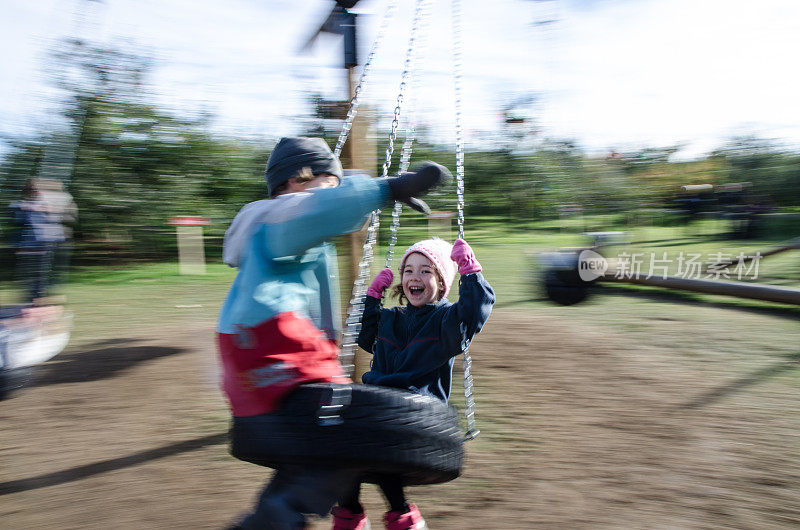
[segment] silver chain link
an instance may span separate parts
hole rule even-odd
[[[455,111],[456,155],[457,216],[457,222],[459,238],[463,239],[464,233],[464,179],[465,175],[464,164],[464,147],[462,117],[462,110],[461,83],[463,75],[461,35],[462,31],[461,22],[461,7],[460,0],[452,0],[453,52],[453,64]]]
[[[342,155],[342,150],[353,126],[360,101],[361,93],[369,75],[373,60],[397,7],[397,0],[390,0],[387,6],[383,18],[368,55],[353,93],[344,123],[333,151],[337,158]],[[345,322],[345,330],[342,340],[342,344],[355,343],[361,328],[360,315],[364,308],[363,295],[357,300],[351,298],[347,318]],[[349,356],[344,355],[344,346],[338,355],[345,372],[352,375],[354,348]],[[359,271],[365,268],[369,269],[369,264],[372,260],[372,244],[368,248],[365,242],[363,254],[358,264]],[[359,292],[365,292],[366,287],[360,271],[353,285],[353,297]],[[375,233],[367,229],[367,242],[375,240]],[[373,227],[372,221],[368,226]]]
[[[425,31],[423,30],[417,41],[417,44],[413,52],[412,62],[410,66],[411,74],[410,78],[409,109],[406,113],[406,132],[397,173],[397,177],[409,169],[413,147],[416,137],[416,100],[419,89],[419,65],[425,49],[424,39]],[[387,244],[385,267],[390,268],[393,260],[394,250],[397,242],[400,219],[403,207],[401,203],[396,201],[392,213],[392,223]],[[427,13],[422,11],[420,25],[424,28]],[[420,9],[425,10],[427,6],[427,0],[423,0]]]
[[[387,249],[385,263],[385,267],[390,269],[392,262],[394,253],[394,249],[396,245],[402,209],[402,203],[396,200],[392,213],[392,224],[390,228],[390,233],[387,245]],[[409,122],[403,147],[401,153],[401,158],[397,174],[399,177],[403,172],[407,171],[410,164],[413,142],[415,141],[416,129],[414,120],[412,118]]]
[[[455,104],[456,154],[457,219],[459,239],[464,239],[464,146],[462,120],[461,82],[463,75],[462,71],[461,18],[461,5],[460,0],[452,0],[453,55],[453,65]],[[475,408],[473,379],[471,373],[472,363],[468,348],[463,352],[462,363],[464,375],[465,416],[467,430],[463,441],[473,440],[481,432],[475,428]]]
[[[382,178],[388,177],[388,172],[391,165],[394,148],[401,111],[409,79],[414,61],[414,51],[417,38],[417,34],[420,24],[420,20],[424,11],[424,6],[425,0],[417,0],[404,66],[393,116],[389,138],[389,142],[386,149],[385,158],[382,167]]]
[[[392,213],[392,224],[390,228],[390,235],[387,244],[387,249],[385,263],[385,268],[390,268],[393,260],[394,249],[396,245],[400,219],[402,211],[402,203],[396,201]]]
[[[342,341],[342,348],[339,354],[339,360],[346,374],[351,375],[354,368],[353,361],[358,333],[360,332],[360,316],[363,311],[363,297],[366,290],[364,269],[369,270],[369,265],[372,259],[372,247],[376,238],[377,226],[372,222],[377,213],[373,212],[370,218],[362,256],[358,264],[359,271],[354,282],[352,295],[349,304]],[[339,157],[351,130],[360,101],[361,92],[366,82],[373,60],[396,8],[397,0],[390,0],[369,54],[362,69],[361,75],[353,93],[345,120],[334,150],[335,156]]]
[[[357,338],[361,327],[360,322],[364,306],[364,299],[370,274],[370,265],[380,223],[380,209],[376,209],[371,214],[361,260],[359,262],[357,275],[349,304],[339,359],[346,375],[352,378],[355,367],[353,362],[357,348]],[[382,168],[382,177],[386,179],[390,166],[403,102],[413,59],[417,33],[424,10],[423,7],[425,0],[417,0],[407,51],[389,137],[389,143],[387,147]]]

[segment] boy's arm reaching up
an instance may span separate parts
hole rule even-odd
[[[390,190],[385,180],[361,176],[345,178],[341,186],[334,188],[315,189],[305,193],[298,193],[282,196],[273,200],[275,204],[265,222],[267,233],[266,249],[271,258],[297,255],[335,236],[359,230],[365,223],[370,212],[384,205],[390,198]]]
[[[366,176],[354,176],[345,179],[340,187],[313,189],[307,192],[287,194],[276,198],[249,203],[240,210],[226,232],[223,247],[223,261],[233,267],[239,267],[251,252],[256,252],[256,259],[266,258],[270,259],[301,255],[307,250],[318,245],[334,236],[358,230],[364,223],[369,212],[380,207],[389,200],[389,188],[385,180],[373,179]],[[258,232],[259,238],[252,239]]]
[[[373,179],[366,176],[356,176],[345,178],[340,186],[333,188],[316,188],[303,192],[284,194],[272,200],[257,201],[244,206],[226,232],[224,244],[223,259],[229,266],[238,267],[247,252],[247,248],[253,235],[263,227],[262,239],[258,244],[260,253],[271,259],[300,255],[334,236],[356,231],[362,227],[370,212],[394,200],[401,201],[423,210],[427,207],[417,197],[446,182],[450,177],[449,170],[437,164],[427,163],[414,173],[404,173],[398,177],[385,179]]]

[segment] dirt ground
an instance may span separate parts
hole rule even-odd
[[[563,319],[498,308],[472,349],[481,436],[468,444],[464,476],[448,484],[415,488],[409,492],[433,529],[500,528],[800,528],[800,398],[797,391],[798,356],[767,361],[745,374],[721,359],[692,362],[673,356],[665,346],[632,343],[629,336],[602,334]],[[226,452],[226,405],[217,389],[211,320],[129,334],[116,339],[72,347],[40,368],[34,384],[0,404],[0,527],[10,529],[223,528],[250,505],[270,471],[232,459]],[[367,486],[365,501],[377,529],[384,507],[373,486]],[[329,521],[317,521],[313,528],[330,528]]]

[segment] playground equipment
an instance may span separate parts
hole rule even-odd
[[[695,292],[789,304],[800,305],[800,289],[736,281],[687,278],[673,276],[657,275],[652,276],[620,274],[614,266],[613,260],[609,261],[608,268],[592,279],[593,275],[581,274],[581,268],[586,266],[581,258],[581,253],[588,250],[594,254],[594,250],[601,247],[582,247],[564,249],[554,252],[543,253],[538,256],[541,267],[541,280],[545,294],[551,300],[562,305],[571,305],[581,302],[589,296],[591,286],[597,282],[609,282],[641,285],[685,291]],[[800,249],[800,237],[776,247],[756,254],[760,259],[791,250]],[[710,265],[706,270],[721,271],[741,262],[728,260]],[[748,263],[754,257],[742,258],[741,263]]]
[[[466,351],[463,358],[465,389],[467,432],[463,438],[455,409],[435,398],[401,390],[354,384],[315,384],[303,385],[291,393],[279,411],[251,417],[235,417],[231,432],[231,454],[242,460],[270,467],[279,467],[285,464],[337,464],[360,471],[368,482],[377,473],[389,473],[399,476],[405,485],[438,483],[451,480],[459,476],[463,460],[463,441],[476,437],[470,355]],[[371,214],[350,302],[339,358],[346,373],[351,376],[355,368],[353,362],[380,219],[380,209]],[[388,176],[402,109],[416,59],[418,32],[426,11],[426,0],[417,0],[382,173],[383,178]],[[463,190],[464,164],[463,143],[460,120],[460,29],[458,0],[453,0],[453,7],[457,153],[457,191],[459,236],[463,238],[464,210]],[[340,134],[333,152],[338,158],[349,135],[359,102],[359,98],[382,33],[380,29],[356,87]],[[408,120],[398,173],[408,170],[415,131],[413,120]],[[386,266],[391,263],[402,207],[396,202],[392,214],[393,221]],[[391,1],[381,28],[385,28],[394,6]]]
[[[43,306],[39,307],[23,305],[0,309],[0,399],[4,399],[27,382],[35,366],[50,359],[62,351],[68,344],[72,326],[72,314],[63,310],[62,306]]]
[[[795,289],[783,287],[734,281],[718,280],[709,280],[675,277],[644,277],[618,278],[611,274],[603,277],[601,281],[627,283],[687,291],[782,303],[800,305],[800,289]]]
[[[734,182],[716,185],[706,184],[687,185],[681,186],[678,196],[673,199],[675,206],[686,222],[701,218],[711,217],[730,221],[729,232],[731,237],[745,239],[754,237],[761,228],[761,215],[766,211],[767,207],[759,202],[759,198],[751,193],[752,183],[748,182]]]
[[[401,475],[405,485],[420,485],[446,482],[458,478],[463,462],[463,451],[457,413],[439,399],[410,392],[369,385],[310,384],[301,386],[290,394],[282,408],[271,414],[236,418],[231,433],[231,453],[239,459],[260,465],[276,468],[286,464],[303,464],[338,465],[360,471],[366,482],[373,480],[372,475],[377,473]]]
[[[359,273],[355,281],[348,311],[340,358],[345,371],[352,375],[354,367],[353,360],[357,347],[356,341],[360,327],[360,320],[370,272],[370,265],[380,223],[380,209],[371,214],[364,245],[362,258],[359,263]],[[454,0],[452,21],[453,25],[453,59],[455,106],[456,150],[456,186],[458,238],[464,238],[464,145],[461,118],[461,82],[462,78],[461,49],[460,4]],[[414,48],[416,33],[419,23],[417,19],[424,9],[424,2],[418,2],[410,39],[391,130],[383,164],[383,177],[387,177],[397,132],[398,123],[408,77],[415,61]],[[475,428],[475,408],[470,355],[468,350],[463,353],[462,364],[464,375],[464,384],[466,432],[464,438],[465,442],[473,439],[481,432]],[[405,142],[403,146],[398,174],[407,170],[415,137],[414,122],[412,118],[408,123]],[[393,250],[396,243],[402,205],[396,202],[392,214],[392,223],[386,258],[386,268],[391,265]]]

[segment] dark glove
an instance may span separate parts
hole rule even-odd
[[[406,172],[397,177],[387,179],[392,199],[407,204],[413,209],[426,214],[430,212],[428,205],[417,197],[425,194],[432,189],[441,186],[450,180],[452,176],[448,169],[441,165],[431,162],[426,162],[415,172]]]

